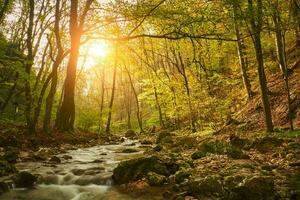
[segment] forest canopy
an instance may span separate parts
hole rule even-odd
[[[144,132],[156,127],[175,129],[185,128],[193,132],[200,131],[216,131],[225,124],[244,122],[251,111],[251,105],[256,104],[256,109],[260,109],[260,123],[253,123],[248,126],[273,131],[274,126],[288,125],[292,130],[297,108],[292,104],[297,98],[297,88],[289,85],[288,77],[297,65],[300,45],[300,13],[298,0],[224,0],[220,1],[208,0],[145,0],[129,1],[87,0],[83,1],[73,0],[1,0],[0,5],[0,24],[1,28],[0,43],[0,104],[1,120],[27,125],[29,134],[41,130],[49,132],[54,130],[67,131],[77,129],[108,134],[112,131],[134,129]],[[271,88],[274,75],[284,84],[281,91],[285,103],[283,107],[284,116],[280,118],[272,112],[274,106]]]

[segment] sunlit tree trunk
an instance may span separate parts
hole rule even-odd
[[[158,95],[157,90],[157,89],[153,83],[154,86],[153,87],[155,100],[159,116],[160,126],[164,128],[165,126],[164,124],[162,111]]]
[[[108,114],[106,126],[105,132],[108,136],[110,133],[111,122],[112,114],[112,110],[114,102],[115,91],[116,83],[116,78],[117,66],[117,62],[118,48],[116,44],[115,49],[116,47],[115,52],[115,60],[113,72],[113,79],[112,88],[111,97],[108,109]]]
[[[261,44],[261,38],[262,18],[262,14],[263,16],[262,9],[263,9],[262,0],[256,0],[257,4],[256,6],[257,12],[254,12],[253,0],[248,0],[248,7],[251,15],[250,19],[250,23],[253,36],[253,40],[256,54],[257,66],[261,96],[262,104],[264,111],[266,130],[267,132],[271,132],[273,131],[273,127],[271,111],[268,95],[268,91],[266,78],[264,70],[264,63],[263,52]]]
[[[278,7],[278,5],[277,5],[273,12],[273,20],[275,27],[275,36],[276,46],[277,56],[280,68],[282,72],[283,80],[284,78],[285,87],[287,95],[288,109],[288,116],[290,124],[290,129],[293,130],[293,118],[291,108],[291,98],[289,86],[288,75],[288,70],[286,61],[285,44],[284,34],[282,30],[281,23],[280,15],[277,9]]]
[[[43,101],[44,96],[47,88],[52,77],[49,75],[45,82],[44,82],[37,101],[36,104],[34,111],[33,124],[35,128],[36,128],[40,114]]]
[[[55,11],[55,25],[54,29],[56,45],[58,50],[57,49],[57,54],[54,61],[52,66],[52,70],[51,74],[52,78],[50,90],[46,99],[45,115],[44,118],[43,124],[43,128],[45,132],[49,132],[51,126],[51,122],[52,110],[54,100],[57,87],[58,77],[58,69],[63,60],[64,56],[64,52],[63,47],[61,42],[60,33],[60,0],[56,0]]]
[[[93,0],[87,0],[83,13],[80,17],[78,14],[78,7],[79,3],[78,0],[71,0],[70,19],[70,27],[71,45],[69,61],[67,68],[67,73],[65,81],[64,90],[63,100],[59,112],[58,118],[56,121],[56,126],[59,130],[64,131],[71,131],[74,129],[75,113],[75,91],[76,75],[78,56],[79,55],[80,41],[82,35],[85,18],[89,10]]]
[[[248,98],[251,98],[253,95],[253,91],[252,93],[250,81],[247,72],[248,64],[244,46],[243,44],[243,40],[242,40],[239,28],[239,25],[237,17],[237,6],[235,3],[233,6],[234,22],[235,32],[237,40],[237,47],[238,55],[240,63],[241,70],[243,82],[247,93]]]
[[[125,69],[127,73],[130,83],[131,88],[134,95],[135,100],[136,104],[136,106],[137,112],[136,110],[137,119],[139,127],[141,134],[143,131],[143,126],[141,116],[140,107],[140,103],[138,97],[138,95],[134,86],[134,84],[129,70],[126,65],[125,68]]]
[[[105,88],[105,71],[103,67],[101,74],[101,96],[100,107],[99,122],[99,127],[98,131],[100,134],[103,130],[103,114],[104,104]]]
[[[191,128],[192,132],[196,132],[196,128],[195,119],[193,108],[191,100],[191,95],[190,91],[189,82],[186,73],[184,64],[180,52],[178,53],[178,57],[174,54],[176,61],[176,66],[178,71],[182,76],[184,80],[184,87],[185,85],[186,92],[188,99],[188,106],[190,114],[190,120]],[[179,62],[178,60],[179,58]]]

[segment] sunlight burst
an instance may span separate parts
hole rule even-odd
[[[108,45],[106,43],[102,42],[103,43],[96,43],[92,44],[88,47],[89,49],[89,54],[92,56],[97,58],[98,57],[105,58],[103,57],[107,56],[108,52]]]

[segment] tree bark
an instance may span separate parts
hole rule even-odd
[[[3,5],[0,9],[0,25],[1,25],[5,15],[5,13],[7,10],[8,6],[10,2],[10,0],[4,0]]]
[[[67,69],[67,73],[65,81],[64,90],[63,100],[59,112],[58,118],[56,121],[56,126],[59,130],[64,131],[74,131],[75,111],[75,92],[76,76],[78,56],[79,56],[80,40],[82,35],[85,18],[89,10],[93,0],[87,0],[82,16],[78,16],[78,8],[79,4],[78,0],[71,0],[70,19],[70,25],[71,47],[69,61]]]
[[[141,133],[144,132],[143,129],[142,118],[141,120],[140,104],[138,99],[138,95],[135,89],[131,75],[127,67],[125,65],[125,69],[126,71],[130,82],[131,88],[133,92],[135,99],[137,110],[137,112],[136,112],[139,128]]]
[[[176,66],[178,70],[178,71],[182,76],[184,80],[184,84],[186,91],[188,99],[188,104],[190,115],[190,120],[191,128],[192,132],[196,132],[196,128],[194,112],[192,106],[190,90],[188,78],[187,78],[184,64],[180,52],[178,54],[178,60],[177,58],[175,54],[174,54],[176,58]],[[179,63],[178,61],[179,58]]]
[[[260,89],[261,95],[262,104],[264,112],[266,129],[267,132],[272,132],[273,130],[273,125],[271,111],[268,94],[268,90],[267,85],[266,78],[264,70],[264,61],[262,48],[261,43],[261,38],[262,16],[262,0],[257,0],[257,15],[254,11],[253,0],[248,0],[248,4],[251,15],[250,20],[251,27],[253,36],[253,40],[256,54],[256,59],[258,64],[257,67],[258,72]]]
[[[103,67],[101,78],[101,97],[100,108],[100,112],[99,119],[100,117],[99,124],[99,131],[97,132],[101,133],[103,130],[103,115],[104,103],[105,87],[105,72]]]
[[[279,64],[282,74],[284,80],[286,93],[288,105],[288,117],[290,125],[290,129],[292,130],[294,129],[293,124],[293,118],[291,108],[291,98],[289,86],[288,75],[288,70],[286,61],[285,44],[284,34],[282,30],[281,23],[280,15],[277,9],[276,7],[273,12],[273,19],[275,27],[275,37],[277,56]],[[279,5],[275,6],[277,7]]]
[[[116,44],[115,57],[115,61],[113,75],[113,81],[111,97],[109,105],[108,117],[107,120],[105,132],[108,135],[110,135],[110,130],[112,114],[112,110],[114,101],[115,91],[116,80],[117,64],[117,56],[118,52],[117,48],[118,48]]]
[[[234,24],[237,41],[237,47],[238,55],[240,63],[241,70],[243,83],[247,93],[248,99],[250,99],[253,95],[253,93],[251,89],[251,85],[247,72],[248,64],[246,55],[245,50],[241,36],[239,28],[239,25],[237,17],[237,6],[235,3],[233,6],[234,22]]]
[[[49,75],[44,83],[42,88],[40,92],[40,93],[36,106],[34,110],[33,125],[35,129],[36,129],[36,128],[40,114],[41,109],[43,101],[44,96],[47,88],[52,77],[50,76],[52,75]]]
[[[31,70],[34,61],[33,52],[33,31],[34,11],[34,0],[29,0],[29,23],[27,31],[27,38],[26,42],[27,52],[28,50],[27,58],[25,66],[25,70],[27,77],[26,76],[25,87],[25,94],[26,102],[25,115],[27,124],[27,128],[29,133],[35,133],[35,129],[33,121],[32,112],[32,103],[33,105],[32,99],[32,95],[30,82]]]
[[[60,65],[64,58],[64,52],[60,36],[60,0],[56,0],[55,11],[55,31],[54,29],[56,43],[57,49],[57,54],[54,62],[52,66],[52,70],[51,75],[52,76],[51,87],[47,97],[46,102],[45,114],[43,124],[43,128],[45,132],[49,132],[50,131],[51,123],[52,109],[56,91],[57,87],[58,77],[58,69]]]

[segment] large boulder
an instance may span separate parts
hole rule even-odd
[[[226,148],[226,152],[227,156],[228,156],[234,159],[249,159],[249,156],[244,153],[240,148],[234,146],[230,146]]]
[[[162,186],[167,180],[167,178],[163,175],[158,174],[154,172],[150,172],[147,174],[147,178],[149,185],[154,186]]]
[[[0,176],[8,175],[8,174],[17,172],[17,170],[14,165],[15,164],[10,163],[5,160],[0,160]]]
[[[163,130],[159,132],[156,140],[156,143],[161,143],[163,142],[168,143],[172,141],[172,136],[170,132],[166,130]]]
[[[265,136],[267,137],[258,138],[254,141],[252,147],[256,149],[261,152],[266,152],[274,149],[275,148],[281,146],[284,141],[281,139],[275,137]]]
[[[136,134],[134,130],[130,129],[126,131],[124,135],[127,139],[128,138],[132,139],[136,137]]]
[[[10,147],[6,147],[4,150],[4,152],[3,159],[9,162],[10,163],[16,163],[19,157],[19,150],[18,148],[9,146]]]
[[[35,183],[37,181],[37,177],[28,172],[24,171],[20,172],[19,172],[13,179],[16,187],[19,188],[23,188],[32,187]]]
[[[271,200],[276,199],[275,194],[274,186],[274,182],[272,177],[262,176],[253,176],[255,177],[247,178],[233,188],[230,193],[229,199],[233,200],[237,200],[241,199],[246,200],[254,200],[252,199],[259,200]]]
[[[187,185],[188,189],[187,187],[188,194],[196,197],[200,199],[211,199],[220,198],[224,196],[225,192],[223,189],[221,179],[219,176],[215,175],[211,175],[204,178],[200,178],[192,180],[191,179]]]
[[[141,179],[142,178],[147,177],[148,172],[154,172],[157,174],[161,175],[168,176],[175,173],[178,169],[178,167],[175,163],[163,161],[158,158],[159,157],[153,156],[151,157],[139,158],[121,162],[113,171],[113,180],[118,184],[122,184]]]
[[[56,156],[52,156],[49,160],[48,162],[54,164],[60,164],[61,163],[61,159],[60,158]]]

